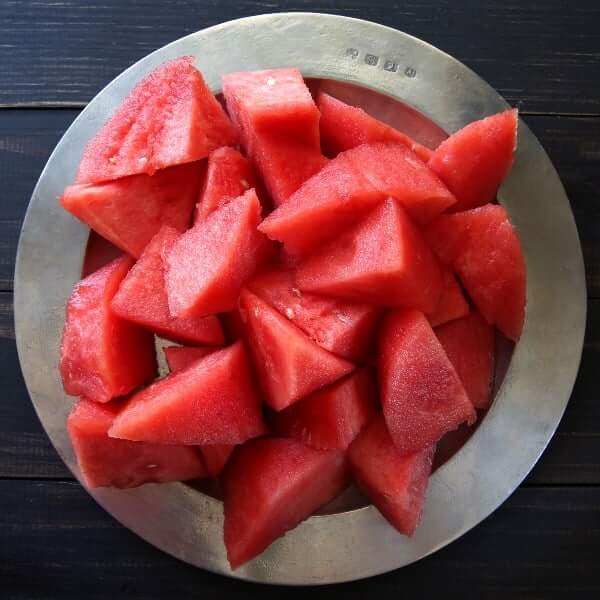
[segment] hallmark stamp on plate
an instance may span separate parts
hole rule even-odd
[[[415,78],[417,74],[416,70],[413,66],[407,65],[402,65],[400,61],[392,58],[384,57],[368,52],[363,53],[360,49],[353,47],[349,47],[344,50],[344,55],[351,60],[355,61],[362,56],[362,62],[371,67],[378,67],[388,72],[401,74],[409,78]]]

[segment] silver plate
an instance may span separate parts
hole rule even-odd
[[[372,506],[311,518],[272,545],[264,554],[232,574],[227,564],[222,538],[222,503],[183,484],[149,485],[130,491],[103,489],[91,492],[94,498],[121,523],[168,554],[208,570],[258,582],[289,584],[320,584],[353,580],[392,570],[422,558],[456,539],[494,511],[514,490],[530,470],[554,433],[570,396],[580,360],[585,326],[586,298],[583,261],[575,224],[564,189],[547,155],[527,127],[521,121],[516,162],[499,195],[521,237],[527,265],[527,310],[525,327],[493,406],[470,441],[432,476],[422,524],[411,540],[398,534]],[[32,195],[19,242],[15,276],[15,314],[17,343],[23,372],[36,411],[54,446],[73,473],[79,475],[64,423],[73,400],[64,395],[58,374],[59,345],[67,298],[80,273],[89,230],[62,210],[55,199],[72,180],[84,145],[141,77],[165,60],[191,53],[213,89],[219,89],[221,75],[227,72],[289,66],[299,67],[305,76],[342,82],[378,92],[363,97],[382,99],[380,116],[394,116],[389,110],[391,100],[405,102],[449,133],[478,118],[507,108],[504,100],[472,71],[436,48],[398,31],[361,20],[321,14],[291,13],[245,18],[200,31],[163,47],[132,66],[101,91],[70,127],[51,156]],[[424,121],[412,132],[422,139],[439,134]]]

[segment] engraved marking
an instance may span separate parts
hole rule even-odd
[[[413,67],[407,67],[405,70],[405,75],[410,78],[414,78],[415,77],[417,72],[416,71]]]
[[[396,72],[398,69],[398,64],[392,60],[386,59],[383,66],[384,70],[392,72]]]
[[[376,55],[370,54],[366,54],[364,60],[364,62],[368,65],[372,66],[376,66],[377,65],[379,61],[379,57]]]
[[[359,55],[359,51],[355,48],[347,48],[345,52],[345,55],[353,59],[356,59]]]

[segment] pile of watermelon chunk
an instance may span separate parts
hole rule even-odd
[[[436,446],[445,435],[465,424],[471,426],[491,403],[496,332],[516,342],[524,325],[525,267],[518,238],[503,207],[495,203],[496,191],[512,165],[518,118],[514,109],[471,123],[432,151],[364,112],[317,90],[315,99],[296,68],[238,73],[223,76],[224,109],[188,56],[161,65],[141,81],[86,147],[73,185],[65,188],[61,204],[122,252],[76,284],[67,306],[59,367],[66,393],[79,398],[68,419],[68,428],[85,485],[123,487],[210,477],[220,480],[224,501],[224,540],[232,569],[260,554],[268,545],[341,493],[353,481],[399,532],[411,536],[420,521]],[[158,377],[155,336],[173,343],[163,349],[171,374]]]

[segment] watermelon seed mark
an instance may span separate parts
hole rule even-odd
[[[288,319],[293,320],[295,315],[293,309],[289,307],[287,307],[284,312],[285,312],[285,315]]]
[[[145,467],[148,469],[153,469],[158,467],[158,464],[150,464]]]
[[[298,288],[294,287],[291,288],[291,293],[296,297],[300,298],[302,294],[300,290]]]
[[[266,82],[267,86],[273,86],[276,84],[276,80],[272,77],[269,77]]]

